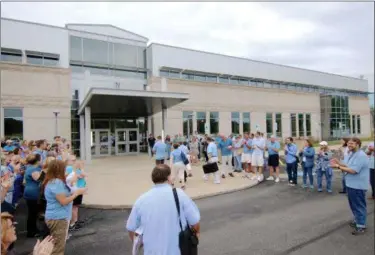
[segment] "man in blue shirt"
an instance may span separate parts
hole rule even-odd
[[[182,228],[190,227],[199,239],[200,232],[200,213],[195,203],[180,189],[176,189],[180,207],[180,216],[179,218],[171,184],[171,171],[169,166],[162,164],[154,168],[152,174],[152,180],[155,185],[152,189],[139,197],[135,203],[126,224],[126,228],[129,232],[129,238],[133,241],[135,236],[135,232],[140,228],[142,229],[142,236],[144,248],[144,255],[151,255],[156,254],[160,255],[180,254],[179,243],[179,234],[181,230],[179,223],[181,221]]]
[[[164,164],[165,157],[166,153],[167,146],[166,145],[162,140],[161,136],[158,136],[156,141],[152,149],[152,151],[155,155],[156,163],[156,165],[163,164]]]
[[[35,142],[37,149],[32,153],[37,154],[39,154],[41,158],[41,165],[43,165],[45,160],[47,156],[47,150],[46,152],[47,144],[46,140],[38,140]]]
[[[286,168],[288,176],[289,184],[291,186],[295,186],[297,183],[297,156],[298,150],[297,145],[293,143],[293,139],[294,138],[291,137],[287,138],[285,143],[286,143],[284,150],[285,155],[285,159],[287,167]]]
[[[280,143],[277,141],[276,140],[275,136],[272,135],[266,147],[266,148],[268,151],[268,164],[270,171],[270,176],[266,179],[270,181],[276,180],[275,181],[277,184],[279,181],[279,157]],[[276,178],[274,177],[274,173],[276,174]]]
[[[346,174],[345,179],[347,190],[349,204],[352,211],[354,217],[354,221],[350,225],[354,228],[353,235],[357,235],[364,234],[366,230],[367,207],[366,202],[366,192],[368,188],[369,184],[369,159],[365,152],[361,150],[361,142],[359,138],[354,137],[349,140],[348,145],[350,155],[344,159],[344,162],[341,162],[337,159],[331,159],[331,166],[337,168]]]
[[[233,169],[232,168],[231,161],[232,163],[232,139],[228,138],[223,135],[221,137],[221,141],[219,142],[218,147],[221,151],[222,157],[222,164],[221,168],[222,178],[226,178],[226,174],[229,174],[229,176],[234,177],[233,173],[232,172]]]

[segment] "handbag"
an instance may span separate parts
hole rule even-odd
[[[186,226],[185,230],[183,230],[180,217],[180,206],[179,199],[177,193],[176,188],[173,188],[173,192],[175,203],[177,209],[179,221],[180,230],[179,237],[179,246],[181,254],[182,255],[197,255],[198,253],[198,247],[199,241],[195,234],[187,222],[187,226]]]
[[[181,157],[184,164],[184,165],[188,165],[189,163],[189,161],[184,153],[184,152],[181,151]]]
[[[216,162],[212,162],[214,163],[208,163],[202,166],[203,168],[203,170],[204,174],[208,174],[217,172],[219,170],[218,166]]]

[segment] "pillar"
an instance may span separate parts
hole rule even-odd
[[[208,130],[205,130],[205,133],[208,133],[206,134],[211,135],[210,119],[210,112],[208,111],[204,112],[206,113],[206,122],[205,122]]]
[[[85,159],[87,164],[90,164],[91,162],[91,111],[90,107],[85,107],[85,153],[86,151]]]
[[[243,113],[241,112],[239,112],[239,134],[243,135],[243,131],[244,133],[243,128]]]
[[[192,127],[193,129],[192,134],[195,135],[195,133],[197,130],[197,119],[196,112],[193,112],[192,121],[191,119],[192,123]]]
[[[167,114],[167,110],[163,105],[162,110],[162,139],[164,142],[166,130],[167,123],[166,125]]]
[[[85,140],[86,142],[85,135],[85,117],[82,113],[79,117],[80,122],[80,157],[83,161],[84,160],[86,159]]]

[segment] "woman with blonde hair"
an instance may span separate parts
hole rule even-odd
[[[331,188],[333,172],[332,168],[330,164],[330,160],[332,159],[332,154],[329,150],[327,141],[322,141],[320,144],[320,151],[318,152],[317,159],[317,163],[316,168],[317,176],[318,192],[322,192],[322,181],[323,175],[325,176],[326,180],[326,188],[328,193],[332,193],[332,188]]]
[[[198,162],[198,156],[199,152],[198,147],[198,141],[196,137],[194,136],[193,135],[192,141],[191,141],[189,146],[190,148],[190,155],[191,163],[193,164],[197,164]]]
[[[13,216],[8,213],[1,213],[1,255],[15,255],[12,245],[16,242],[17,238],[15,224],[16,224],[13,219]],[[33,255],[51,255],[54,245],[52,236],[48,236],[41,242],[38,240],[33,250]]]

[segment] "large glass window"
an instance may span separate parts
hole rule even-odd
[[[193,133],[193,112],[191,111],[183,111],[183,134],[184,136],[188,136],[188,132],[191,136]]]
[[[296,137],[297,135],[296,117],[296,114],[291,114],[291,135],[292,137]]]
[[[205,134],[206,115],[206,112],[197,112],[196,115],[197,126],[197,130],[198,134]]]
[[[361,116],[359,115],[357,115],[357,134],[361,134]]]
[[[138,47],[136,46],[114,43],[114,65],[118,66],[137,67],[137,55]]]
[[[82,38],[74,36],[70,36],[70,60],[77,61],[82,61]]]
[[[276,113],[275,115],[275,119],[276,127],[275,125],[276,131],[275,129],[276,133],[276,134],[278,137],[282,137],[282,113]]]
[[[311,135],[311,114],[307,114],[305,115],[306,127],[306,136],[310,137]]]
[[[321,119],[330,122],[323,124],[330,128],[328,129],[323,139],[338,139],[344,136],[348,136],[350,133],[350,117],[349,112],[348,97],[339,95],[323,95],[325,101],[327,101],[327,105],[325,105],[325,109],[323,109]]]
[[[16,137],[22,140],[23,138],[23,109],[21,108],[4,108],[4,133],[5,137],[9,138],[13,138]]]
[[[109,64],[108,61],[108,42],[104,41],[83,38],[83,61],[85,62],[98,63],[105,64]]]
[[[352,115],[352,127],[351,125],[352,129],[352,134],[356,134],[356,115]]]
[[[243,112],[242,115],[243,119],[242,117],[243,127],[243,132],[250,132],[250,113],[248,112]]]
[[[269,136],[273,135],[273,113],[266,113],[266,129],[267,137],[271,137]]]
[[[59,62],[59,55],[55,54],[46,53],[40,52],[32,52],[26,51],[27,63],[30,64],[36,65],[53,66],[57,66]]]
[[[219,112],[210,112],[210,134],[218,134],[219,132]]]
[[[232,134],[239,134],[240,130],[239,131],[240,119],[240,113],[238,112],[232,112],[231,115],[231,128]]]
[[[305,136],[304,127],[304,115],[303,113],[299,113],[298,116],[298,123],[299,133],[299,137],[303,137]]]
[[[1,48],[1,61],[12,62],[21,63],[22,61],[22,52],[21,50],[13,49]]]

